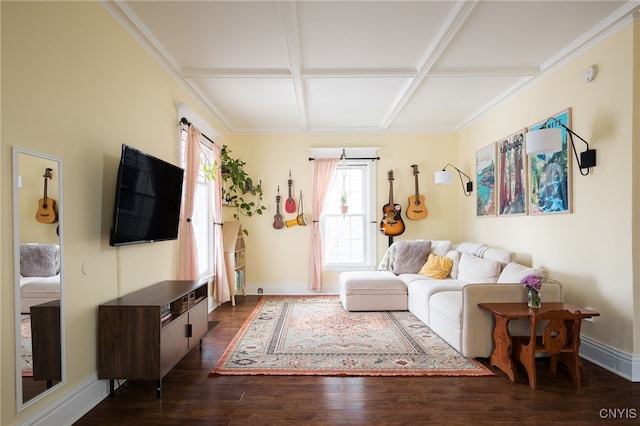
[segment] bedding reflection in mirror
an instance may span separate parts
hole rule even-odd
[[[61,312],[62,302],[62,262],[61,239],[59,232],[60,181],[61,161],[47,155],[14,148],[14,212],[15,240],[18,271],[16,309],[19,335],[16,340],[20,342],[17,355],[17,369],[19,374],[18,393],[18,410],[63,381]]]

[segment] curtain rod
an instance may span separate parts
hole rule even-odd
[[[380,160],[380,157],[341,157],[338,159],[343,160],[369,160],[373,161]],[[309,157],[308,159],[309,161],[313,161],[316,159],[313,157]]]
[[[180,121],[180,124],[190,126],[193,124],[184,117],[182,117]],[[205,133],[201,133],[202,138],[203,137],[212,143],[215,144],[215,142],[204,134]]]
[[[342,152],[339,158],[339,160],[372,160],[370,161],[380,160],[380,157],[347,157],[345,151],[346,149],[343,148]],[[312,157],[309,157],[308,159],[309,161],[313,161],[316,159]]]

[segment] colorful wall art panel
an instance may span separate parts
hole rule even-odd
[[[496,149],[496,143],[492,144],[476,152],[477,208],[477,216],[495,216],[496,212],[495,193]]]
[[[524,143],[525,131],[524,129],[498,142],[499,168],[499,179],[498,183],[499,201],[499,215],[513,215],[526,214],[526,209],[527,205],[526,198],[526,157]]]
[[[557,152],[529,156],[529,182],[528,191],[530,198],[529,214],[533,215],[542,214],[571,213],[571,207],[570,162],[568,162],[569,148],[567,141],[567,130],[562,128],[562,149]],[[559,122],[570,128],[571,110],[568,109],[554,116]],[[562,127],[554,120],[550,120],[545,127]],[[541,128],[546,122],[542,122],[530,127],[530,131]]]

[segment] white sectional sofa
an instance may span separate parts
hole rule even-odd
[[[396,242],[389,247],[378,267],[379,271],[359,272],[353,271],[340,274],[340,298],[345,309],[354,311],[379,310],[405,310],[400,300],[403,296],[401,282],[406,290],[406,308],[463,355],[469,357],[489,357],[493,349],[493,319],[489,313],[479,308],[477,303],[488,302],[527,302],[527,293],[519,281],[525,276],[532,273],[547,274],[543,269],[535,269],[516,263],[514,253],[482,244],[466,242],[455,245],[445,240],[416,240]],[[430,277],[424,267],[430,253],[437,257],[452,259],[452,267],[447,277],[438,279]],[[541,291],[542,301],[562,301],[562,287],[556,280],[547,280]],[[510,324],[512,335],[529,335],[528,323],[515,321]]]

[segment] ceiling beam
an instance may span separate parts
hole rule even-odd
[[[427,48],[418,65],[417,74],[411,83],[406,86],[396,101],[392,106],[382,124],[380,129],[387,130],[395,119],[418,88],[446,47],[452,40],[477,4],[479,1],[466,1],[457,3],[453,6],[451,11],[447,18],[443,23],[435,37],[433,42]]]
[[[302,65],[300,35],[297,12],[297,8],[295,2],[282,2],[278,1],[276,6],[281,24],[290,65],[291,76],[298,110],[299,120],[301,129],[306,130],[308,129],[307,105],[303,81],[301,77],[301,71]]]

